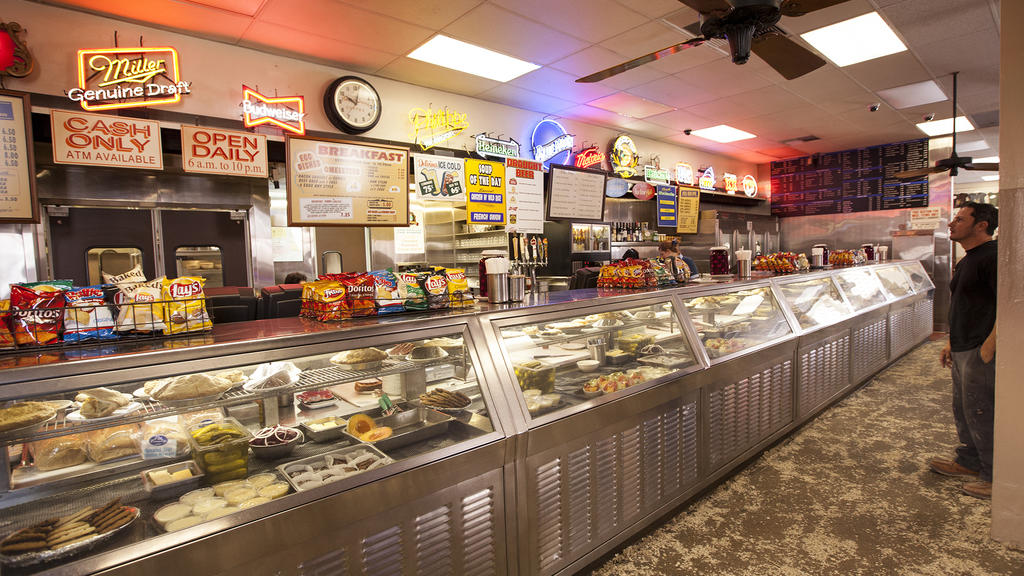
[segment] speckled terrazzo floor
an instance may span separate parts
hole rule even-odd
[[[794,434],[750,463],[744,470],[684,508],[661,525],[586,571],[601,576],[668,575],[793,576],[816,575],[958,575],[1024,575],[1024,553],[989,539],[990,503],[960,494],[961,481],[929,472],[925,463],[930,456],[951,454],[955,445],[949,373],[937,365],[942,342],[927,342]]]

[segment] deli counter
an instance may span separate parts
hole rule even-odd
[[[520,304],[357,319],[331,325],[298,318],[219,325],[211,333],[192,337],[0,356],[0,405],[20,401],[46,402],[53,416],[0,434],[12,464],[0,471],[0,570],[4,574],[161,573],[242,574],[551,574],[577,571],[727,474],[911,349],[932,332],[932,284],[918,262],[896,262],[745,281],[700,283],[659,291],[583,290],[547,293]],[[400,410],[386,414],[379,390]]]

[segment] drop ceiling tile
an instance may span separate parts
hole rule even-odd
[[[701,65],[721,60],[732,63],[729,57],[714,49],[705,43],[704,45],[693,47],[646,65],[663,72],[671,74],[681,74]]]
[[[615,0],[620,4],[628,8],[649,18],[660,18],[676,12],[680,12],[681,5],[678,0]],[[694,20],[696,20],[696,12],[689,8],[683,8],[694,15]]]
[[[619,90],[626,90],[661,79],[669,78],[669,76],[649,66],[642,66],[614,76],[600,82],[604,85]]]
[[[785,110],[793,110],[808,106],[808,102],[780,87],[775,85],[750,91],[728,97],[723,100],[735,109],[732,118],[743,118],[762,115]]]
[[[607,126],[615,129],[626,120],[618,114],[601,109],[585,105],[580,105],[563,110],[560,114],[562,117],[600,126]]]
[[[979,32],[921,45],[917,49],[925,65],[937,75],[949,94],[951,94],[951,76],[946,76],[955,70],[960,72],[958,81],[960,93],[966,93],[998,85],[998,64],[1000,57],[999,40],[998,36],[988,32]]]
[[[882,106],[878,111],[872,112],[866,109],[837,114],[836,117],[841,120],[846,121],[868,132],[885,130],[895,126],[903,127],[908,125],[907,120],[897,111],[887,106]]]
[[[340,0],[341,2],[410,23],[436,30],[443,28],[482,3],[482,0],[390,0],[386,2],[367,2],[363,0]]]
[[[550,0],[492,0],[492,2],[529,19],[546,23],[557,30],[592,43],[598,43],[642,24],[649,19],[612,0],[565,0],[554,2]]]
[[[778,25],[791,34],[799,35],[805,32],[833,24],[874,11],[868,0],[849,0],[849,1],[827,8],[819,10],[797,17],[782,17]]]
[[[620,127],[627,132],[631,134],[645,137],[656,140],[662,139],[677,133],[678,131],[673,129],[651,123],[646,120],[636,120],[622,123]]]
[[[640,119],[670,111],[671,107],[660,103],[624,92],[619,92],[587,103],[587,105],[617,113],[632,118]]]
[[[552,68],[568,73],[576,77],[582,77],[622,62],[624,59],[621,55],[600,46],[593,45],[550,64]]]
[[[680,132],[687,129],[694,129],[699,126],[704,126],[708,125],[708,119],[684,110],[677,110],[645,118],[645,121],[672,129],[676,132]]]
[[[406,23],[398,20],[339,3],[335,0],[306,0],[299,11],[292,0],[270,0],[257,18],[257,22],[285,27],[339,41],[358,45],[393,54],[406,54],[427,40],[434,33],[431,29]]]
[[[933,80],[926,81],[903,85],[878,91],[878,95],[890,105],[897,109],[904,109],[924,105],[929,105],[947,100],[947,96],[939,85]]]
[[[715,99],[715,95],[701,87],[698,83],[680,78],[676,76],[667,76],[651,82],[629,89],[629,93],[676,108],[683,108]]]
[[[128,1],[113,2],[94,0],[61,0],[53,3],[71,8],[76,8],[95,13],[106,14],[119,18],[150,24],[165,29],[180,30],[186,33],[218,40],[234,42],[241,37],[251,22],[250,17],[196,4],[184,4],[171,0],[153,0],[147,3]]]
[[[443,29],[445,34],[476,45],[538,64],[547,64],[557,61],[586,47],[587,43],[491,4],[482,4]]]
[[[479,98],[545,114],[556,114],[565,109],[573,107],[575,103],[507,84],[502,84],[476,95]]]
[[[498,86],[498,82],[419,61],[406,57],[400,57],[376,72],[382,76],[417,85],[471,96]]]
[[[604,47],[623,55],[628,59],[644,55],[690,39],[689,35],[682,34],[676,29],[657,19],[635,27],[625,32],[600,43]]]
[[[676,77],[681,78],[688,82],[717,97],[724,97],[773,85],[771,81],[756,73],[747,66],[737,66],[728,59],[723,58],[689,69],[684,73],[676,74]]]
[[[931,76],[920,63],[915,55],[909,51],[906,51],[844,67],[843,71],[866,88],[872,90],[879,90],[896,86],[928,80]]]
[[[239,45],[280,54],[290,54],[300,58],[343,67],[354,71],[365,72],[375,71],[395,60],[399,56],[332,39],[264,22],[257,21],[252,24],[238,43]]]
[[[187,2],[212,7],[242,15],[253,16],[258,12],[266,0],[186,0]]]
[[[996,25],[988,2],[980,2],[976,0],[909,0],[886,7],[882,12],[885,19],[892,25],[897,28],[904,39],[912,45],[921,45],[931,43],[940,38],[947,39],[988,29],[992,35],[997,36]]]
[[[544,94],[554,96],[580,104],[603,97],[617,91],[600,83],[575,83],[576,76],[546,66],[519,77],[509,82],[509,84]]]

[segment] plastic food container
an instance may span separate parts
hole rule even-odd
[[[320,443],[329,442],[346,436],[354,442],[346,433],[347,420],[343,418],[334,416],[327,417],[308,421],[302,423],[298,427],[304,436],[314,442]]]
[[[148,470],[141,472],[144,491],[152,497],[163,499],[179,496],[198,487],[204,475],[195,462],[187,461]],[[157,485],[153,480],[151,473],[164,472],[172,474],[188,469],[192,476],[182,480]]]
[[[213,484],[229,480],[246,478],[248,471],[249,440],[253,437],[235,418],[226,418],[212,423],[192,425],[188,430],[193,459],[206,476],[207,482]]]
[[[544,394],[552,393],[554,388],[555,380],[555,367],[539,361],[533,361],[532,363],[526,364],[519,364],[514,366],[515,375],[520,385],[521,389],[538,389]]]

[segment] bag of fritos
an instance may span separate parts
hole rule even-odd
[[[13,335],[18,346],[36,344],[43,345],[59,341],[63,317],[64,299],[64,291],[71,288],[72,284],[70,280],[51,281],[17,284],[11,285],[11,310]]]
[[[336,321],[342,319],[346,290],[341,282],[333,280],[321,280],[312,283],[314,319],[321,321]]]
[[[115,328],[116,332],[164,332],[166,328],[166,311],[162,302],[164,277],[160,277],[151,281],[132,284],[122,284],[121,289],[116,298],[121,303]]]
[[[204,290],[205,278],[183,276],[170,280],[165,279],[163,286],[163,298],[165,302],[168,333],[173,334],[189,332],[204,331],[212,329],[212,322],[206,310]]]
[[[468,280],[465,273],[465,269],[455,268],[448,268],[444,270],[447,277],[447,287],[451,308],[458,308],[471,307],[475,305],[475,301],[470,290]]]
[[[88,340],[99,339],[103,340],[116,338],[114,331],[114,319],[105,301],[102,286],[90,286],[88,287],[74,288],[65,292],[65,299],[67,307],[64,313],[64,340],[68,342],[79,342]]]
[[[0,300],[0,349],[7,349],[15,347],[15,341],[10,326],[11,313],[10,312],[10,300]]]

